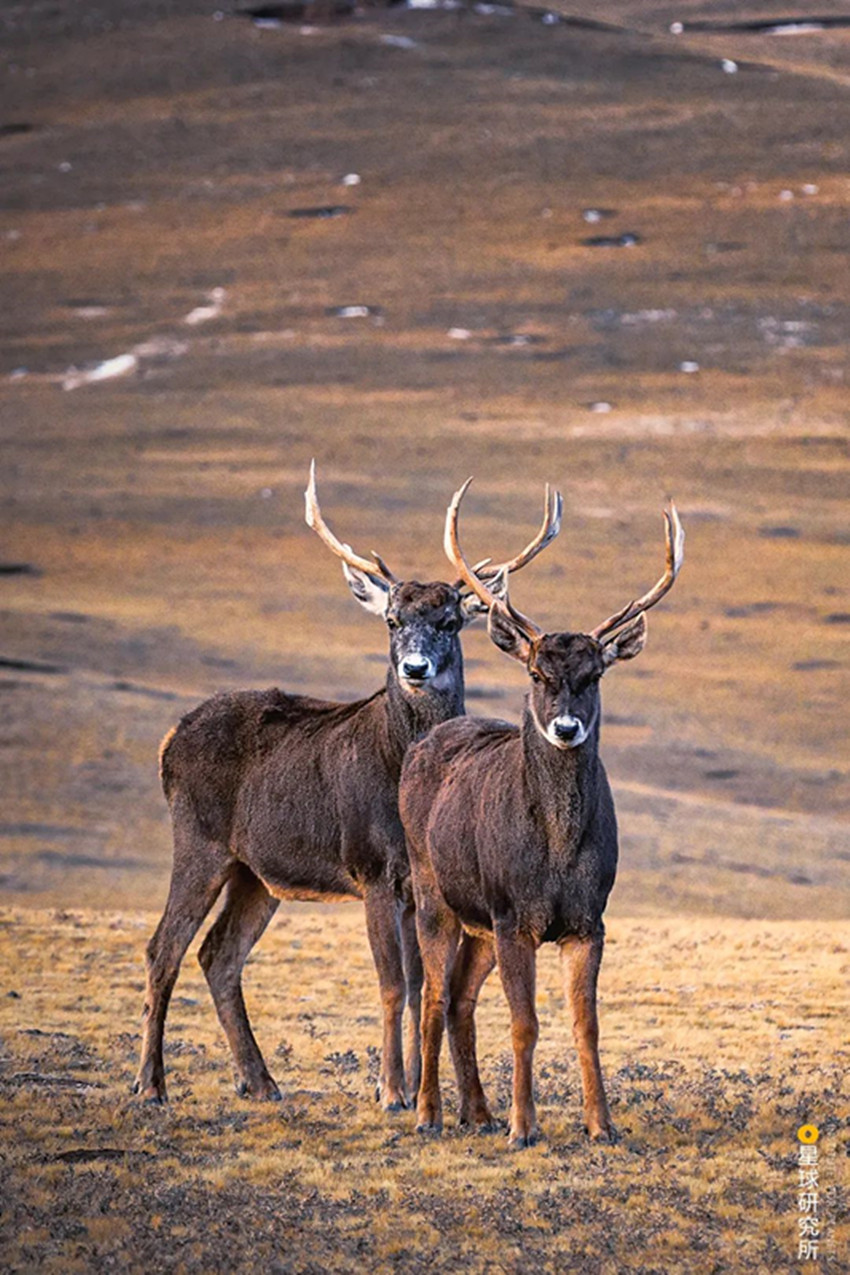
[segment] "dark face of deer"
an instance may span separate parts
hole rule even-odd
[[[465,623],[474,617],[474,610],[465,604],[458,590],[445,583],[402,582],[390,586],[373,576],[346,567],[344,571],[354,597],[368,610],[385,618],[390,634],[390,655],[392,666],[403,689],[410,692],[432,689],[447,689],[455,677],[461,656],[459,634]]]
[[[594,639],[582,634],[561,633],[542,637],[531,649],[528,666],[531,683],[529,702],[533,718],[538,730],[550,744],[563,749],[578,747],[585,741],[598,721],[600,706],[599,682],[605,667],[602,648]]]
[[[507,615],[495,609],[490,613],[489,628],[491,638],[500,649],[525,663],[531,680],[529,704],[533,720],[540,734],[557,749],[569,749],[581,746],[593,732],[598,723],[600,710],[599,682],[605,670],[618,660],[633,658],[642,650],[646,639],[646,622],[642,615],[605,644],[586,634],[560,633],[531,637]]]
[[[453,669],[460,655],[459,634],[465,622],[458,591],[443,583],[422,584],[414,581],[397,585],[391,590],[386,618],[390,634],[390,657],[400,682],[408,690],[422,689],[430,684],[439,687],[441,679]]]

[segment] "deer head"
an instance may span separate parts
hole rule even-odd
[[[316,489],[315,461],[312,462],[305,498],[307,523],[342,562],[344,575],[355,599],[369,612],[383,618],[389,630],[391,663],[403,688],[409,692],[441,687],[441,677],[448,681],[449,671],[460,654],[459,635],[464,626],[488,611],[488,605],[461,578],[450,584],[399,580],[376,551],[372,551],[371,560],[361,557],[334,536],[321,515]],[[494,589],[499,589],[508,576],[530,562],[559,533],[562,510],[560,493],[551,494],[547,485],[543,520],[537,535],[514,559],[494,565],[488,559],[467,570],[476,579],[492,580]]]
[[[562,749],[577,748],[587,740],[599,722],[599,682],[606,669],[619,661],[634,658],[644,647],[647,634],[646,612],[671,589],[683,562],[684,532],[674,503],[664,512],[666,535],[666,566],[664,574],[646,594],[631,602],[588,633],[546,633],[514,607],[509,599],[506,576],[486,583],[469,566],[460,547],[457,528],[459,506],[470,480],[455,495],[446,514],[445,551],[466,585],[488,609],[488,633],[497,647],[526,666],[531,682],[529,705],[537,731],[552,745]]]

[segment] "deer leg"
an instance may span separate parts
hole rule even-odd
[[[611,1120],[605,1095],[598,1051],[597,983],[605,936],[600,934],[587,939],[567,938],[561,944],[566,990],[572,1008],[574,1036],[579,1058],[582,1080],[586,1129],[592,1139],[613,1141],[616,1135]]]
[[[163,1055],[163,1037],[166,1014],[181,962],[186,950],[216,899],[231,869],[232,861],[220,847],[175,829],[175,856],[168,898],[163,915],[146,951],[147,984],[145,997],[143,1039],[140,1067],[133,1090],[147,1102],[167,1101]],[[215,870],[202,875],[200,870],[205,858],[214,856]]]
[[[457,953],[451,978],[448,1014],[448,1034],[460,1095],[459,1124],[475,1126],[481,1132],[494,1131],[496,1126],[487,1104],[481,1083],[477,1064],[474,1014],[481,987],[497,961],[492,940],[464,933]]]
[[[404,907],[401,917],[401,940],[408,1015],[405,1046],[406,1066],[405,1070],[407,1091],[412,1101],[416,1099],[421,1078],[421,1047],[420,1038],[421,1016],[421,996],[423,980],[423,965],[416,932],[415,911],[413,907]]]
[[[424,990],[422,1012],[422,1073],[417,1102],[417,1131],[421,1133],[439,1133],[442,1129],[442,1108],[439,1083],[439,1058],[447,1009],[450,999],[450,981],[460,933],[460,925],[455,916],[445,908],[418,900],[416,919],[417,930],[424,968]]]
[[[236,1089],[239,1095],[268,1100],[280,1100],[280,1092],[265,1063],[249,1024],[241,984],[242,970],[250,952],[262,935],[278,907],[278,900],[271,896],[261,881],[246,867],[240,864],[228,883],[224,906],[201,946],[199,960],[212,994],[218,1016],[230,1046],[237,1072]]]
[[[531,1145],[537,1140],[538,1134],[533,1094],[532,1068],[533,1056],[538,1036],[538,1022],[535,1007],[535,992],[536,954],[533,941],[512,931],[506,932],[496,927],[496,950],[501,979],[510,1008],[514,1059],[513,1092],[509,1137],[509,1145],[517,1149]]]
[[[409,1108],[410,1102],[405,1086],[402,1040],[402,1021],[406,990],[399,927],[399,905],[394,890],[387,882],[379,882],[368,888],[364,897],[368,937],[378,975],[383,1014],[383,1036],[381,1070],[376,1096],[386,1111],[394,1111]]]

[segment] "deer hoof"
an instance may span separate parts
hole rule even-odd
[[[164,1084],[158,1085],[153,1083],[145,1085],[138,1079],[133,1086],[132,1092],[140,1097],[141,1101],[148,1105],[156,1106],[163,1105],[168,1101]]]
[[[253,1084],[243,1079],[236,1082],[235,1089],[238,1096],[242,1098],[253,1099],[258,1101],[277,1102],[282,1101],[282,1096],[275,1082],[270,1078]]]
[[[441,1135],[443,1127],[441,1120],[425,1121],[417,1123],[416,1128],[416,1132],[424,1137],[437,1137]]]
[[[471,1131],[481,1135],[488,1135],[496,1133],[500,1130],[501,1126],[488,1112],[472,1116],[462,1115],[458,1121],[458,1127],[467,1132]]]
[[[585,1128],[591,1141],[613,1145],[619,1141],[619,1134],[612,1124],[593,1128]]]
[[[535,1145],[539,1139],[539,1131],[535,1128],[522,1132],[510,1132],[508,1140],[508,1146],[510,1150],[520,1150]]]
[[[381,1103],[383,1110],[389,1113],[396,1113],[409,1109],[412,1105],[403,1089],[387,1085],[379,1082],[376,1088],[376,1101]]]

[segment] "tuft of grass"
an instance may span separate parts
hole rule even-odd
[[[796,1253],[797,1127],[808,1120],[822,1128],[823,1185],[837,1253],[846,1242],[846,1162],[850,1049],[846,1040],[848,932],[838,921],[805,928],[784,922],[749,922],[664,917],[615,920],[600,979],[601,1056],[620,1142],[610,1148],[591,1145],[583,1134],[580,1084],[556,952],[543,949],[539,962],[541,1033],[535,1069],[542,1141],[522,1153],[509,1152],[504,1135],[475,1136],[455,1127],[456,1097],[448,1059],[442,1062],[447,1129],[438,1141],[415,1135],[413,1112],[388,1118],[373,1101],[377,991],[361,919],[354,909],[332,910],[334,937],[346,951],[347,979],[313,979],[314,961],[329,961],[327,931],[310,908],[291,906],[246,972],[246,990],[252,1021],[285,1093],[281,1104],[246,1103],[233,1093],[230,1059],[202,979],[188,958],[167,1028],[168,1106],[144,1107],[129,1094],[139,1046],[140,976],[145,935],[155,917],[7,910],[0,912],[0,962],[14,963],[19,998],[0,998],[0,1125],[3,1214],[2,1261],[8,1269],[202,1272],[245,1269],[473,1271],[568,1267],[575,1271],[791,1269]],[[478,1016],[482,1080],[502,1120],[506,1120],[512,1069],[507,1008],[495,974],[485,987]]]

